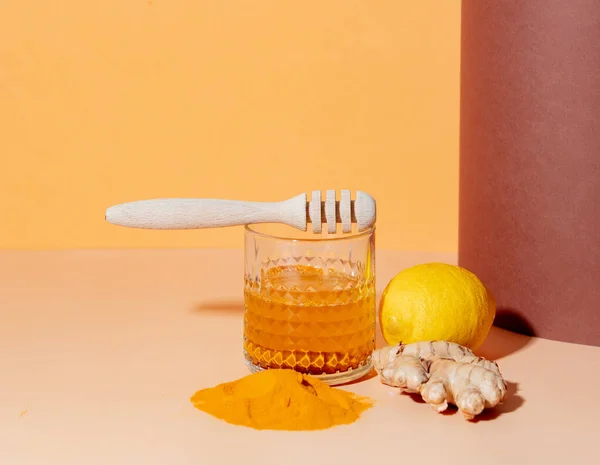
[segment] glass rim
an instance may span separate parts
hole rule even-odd
[[[354,233],[347,233],[339,236],[330,234],[316,238],[303,238],[285,237],[281,235],[270,234],[263,232],[257,231],[254,224],[246,224],[244,227],[246,233],[247,233],[267,239],[289,242],[323,242],[346,241],[360,238],[374,234],[376,228],[374,224],[368,228],[362,231]],[[257,225],[263,224],[261,222]],[[334,237],[327,237],[332,236]]]

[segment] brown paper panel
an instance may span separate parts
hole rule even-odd
[[[459,263],[479,275],[496,296],[499,310],[496,324],[511,330],[563,341],[600,345],[600,1],[548,0],[523,1],[463,0],[462,34]]]

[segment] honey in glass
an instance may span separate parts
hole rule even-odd
[[[372,231],[366,234],[338,240],[326,239],[304,243],[298,240],[288,245],[283,238],[255,237],[249,252],[255,266],[247,266],[245,280],[244,353],[246,361],[252,371],[274,368],[287,368],[320,377],[331,384],[355,379],[371,369],[371,353],[375,347],[375,288]]]

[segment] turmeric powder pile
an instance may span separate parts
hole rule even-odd
[[[261,430],[313,430],[324,429],[356,421],[363,412],[373,405],[370,400],[340,389],[333,388],[316,378],[287,369],[270,369],[246,376],[236,381],[225,383],[196,392],[190,400],[196,408],[232,424],[245,426]]]

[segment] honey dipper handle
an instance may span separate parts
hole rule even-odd
[[[233,200],[181,198],[154,199],[129,202],[113,206],[107,209],[105,217],[108,222],[117,225],[135,228],[152,229],[194,229],[213,228],[265,222],[284,223],[305,231],[307,225],[306,204],[306,194],[302,194],[281,202],[252,202]]]

